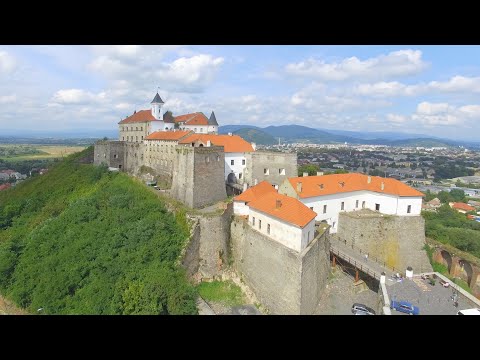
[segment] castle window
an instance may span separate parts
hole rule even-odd
[[[341,210],[344,210],[344,202],[341,202]]]
[[[255,217],[252,217],[252,226],[255,226]]]
[[[279,171],[280,176],[281,175],[285,175],[285,168],[280,168]]]
[[[267,234],[270,234],[270,224],[267,224]]]
[[[407,213],[411,213],[411,205],[408,205],[407,208]]]
[[[124,136],[122,136],[122,141],[124,141]]]
[[[325,214],[327,211],[327,205],[324,205],[323,208],[323,213]]]
[[[138,131],[138,127],[135,127],[135,130]]]
[[[313,211],[315,209],[312,207],[309,208]]]
[[[242,165],[245,165],[246,164],[246,160],[244,159],[242,159]]]
[[[106,153],[104,153],[104,158],[106,158]]]
[[[198,129],[201,131],[199,132],[203,132],[203,128]]]
[[[259,221],[259,230],[261,230],[262,226],[261,227],[262,222],[260,218]]]
[[[269,175],[269,169],[268,168],[264,168],[264,175]]]
[[[145,137],[141,136],[141,140],[145,139],[143,138]]]
[[[143,127],[141,127],[141,131],[143,131]]]
[[[356,206],[354,207],[358,208],[359,204],[359,200],[356,200]]]
[[[234,165],[234,160],[231,160],[231,165]]]
[[[365,208],[365,204],[366,205],[364,200],[363,202],[362,200],[362,209]]]
[[[376,211],[380,211],[380,204],[376,203],[375,205],[375,209]]]
[[[115,153],[113,157],[115,158],[113,159],[115,159],[119,158],[118,157],[117,153],[116,155]]]
[[[138,136],[135,137],[137,142],[138,142]]]
[[[197,128],[194,128],[194,132],[197,132]]]
[[[243,178],[242,177],[242,173],[239,173],[239,179]]]

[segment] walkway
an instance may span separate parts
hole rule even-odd
[[[330,251],[332,254],[354,266],[361,271],[378,280],[380,280],[381,273],[385,272],[387,278],[395,273],[393,270],[388,268],[383,265],[376,262],[370,258],[366,262],[364,255],[359,250],[355,249],[338,240],[331,238],[330,247]]]

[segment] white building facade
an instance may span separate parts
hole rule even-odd
[[[313,219],[303,228],[251,208],[249,210],[249,225],[256,230],[289,248],[299,252],[303,251],[314,237],[315,229],[315,219]]]

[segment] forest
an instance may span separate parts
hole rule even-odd
[[[108,172],[107,168],[84,164],[79,161],[93,151],[91,147],[53,165],[47,174],[27,180],[12,189],[0,193],[0,293],[31,313],[54,314],[196,314],[196,289],[188,282],[185,272],[178,264],[177,259],[190,233],[184,213],[169,213],[159,198],[140,183],[124,174]]]
[[[466,218],[465,214],[462,214],[453,209],[448,204],[444,204],[435,212],[429,212],[425,211],[421,213],[425,219],[426,236],[443,243],[449,244],[454,247],[480,258],[480,223]]]

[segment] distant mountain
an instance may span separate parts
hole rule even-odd
[[[359,139],[368,140],[382,139],[387,140],[399,140],[421,138],[434,138],[438,139],[437,137],[421,134],[398,133],[396,132],[371,132],[353,131],[339,130],[321,129],[317,129],[319,130],[331,133],[337,135],[341,135]]]
[[[295,125],[285,125],[281,126],[270,126],[261,130],[271,135],[277,139],[280,137],[281,141],[296,142],[305,141],[313,143],[330,143],[353,142],[357,141],[358,139],[353,138],[341,135],[336,135],[323,131],[303,126]]]
[[[245,129],[249,128],[261,130],[264,130],[260,128],[255,126],[247,125],[227,125],[223,126],[219,126],[219,134],[224,134],[233,133],[241,129]]]
[[[274,137],[262,130],[255,128],[245,128],[232,132],[236,135],[238,135],[247,141],[255,143],[261,145],[272,145],[278,143],[278,142]]]

